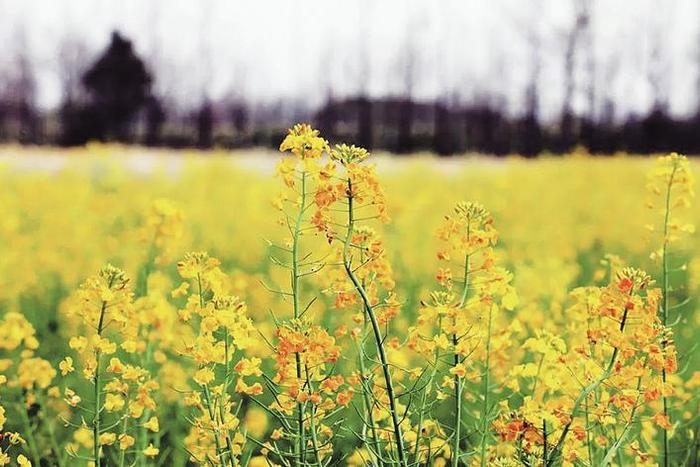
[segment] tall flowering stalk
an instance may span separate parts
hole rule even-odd
[[[652,280],[645,272],[632,268],[625,268],[617,272],[609,286],[576,289],[571,295],[575,302],[568,312],[572,332],[568,340],[570,347],[546,333],[525,343],[526,348],[541,350],[543,357],[539,364],[528,364],[516,367],[514,373],[522,377],[535,377],[538,384],[517,410],[504,413],[494,424],[502,441],[516,441],[518,446],[518,460],[531,463],[538,458],[545,467],[585,459],[596,465],[603,460],[609,462],[621,454],[617,448],[639,432],[632,433],[641,415],[666,389],[661,380],[662,371],[674,371],[676,364],[665,355],[661,345],[665,329],[656,314],[662,291],[651,287]],[[668,427],[668,421],[662,411],[650,417],[659,427]],[[634,455],[641,460],[648,457],[636,440],[631,444],[637,447]],[[609,426],[620,424],[622,431],[610,431]],[[608,446],[599,456],[600,446]]]
[[[417,415],[416,432],[417,437],[414,448],[414,464],[429,464],[440,457],[447,458],[453,457],[454,451],[445,440],[444,432],[434,409],[451,396],[442,389],[456,390],[455,380],[449,372],[454,360],[444,363],[444,356],[450,353],[450,339],[448,334],[435,330],[444,328],[443,320],[450,314],[450,310],[456,302],[454,294],[448,291],[433,291],[428,300],[422,301],[416,325],[409,329],[408,346],[424,358],[429,368],[419,404],[414,411]],[[442,283],[441,270],[438,274],[438,281]],[[457,415],[453,413],[453,423]]]
[[[341,267],[332,272],[330,289],[335,296],[335,307],[339,310],[360,310],[352,315],[352,320],[355,325],[350,334],[356,346],[358,363],[357,370],[351,377],[355,386],[360,386],[363,400],[362,418],[364,427],[357,435],[369,452],[369,457],[381,465],[391,461],[385,458],[384,451],[393,442],[389,433],[393,432],[381,426],[380,421],[391,417],[389,412],[385,408],[390,405],[386,389],[377,383],[377,379],[386,379],[381,363],[376,365],[376,342],[369,350],[367,344],[375,341],[375,331],[370,314],[366,310],[366,302],[358,291],[355,284],[359,283],[364,295],[375,307],[375,317],[380,326],[386,328],[391,320],[398,312],[398,304],[392,292],[394,285],[393,272],[387,259],[384,244],[374,229],[367,226],[358,226],[348,241],[338,241],[337,257]],[[354,283],[348,273],[346,266],[357,258],[357,266],[351,271],[356,281]],[[335,187],[341,200],[346,182],[342,178]],[[385,290],[386,296],[382,301],[379,297],[380,287]],[[390,357],[387,349],[386,358]]]
[[[673,333],[669,322],[670,302],[670,295],[674,291],[670,283],[670,267],[671,245],[679,240],[683,234],[694,233],[694,228],[693,224],[682,223],[678,216],[683,209],[690,207],[691,200],[694,196],[693,177],[687,157],[674,153],[657,159],[655,169],[649,173],[648,189],[652,197],[647,204],[650,209],[659,209],[663,219],[662,228],[662,244],[660,248],[652,253],[652,259],[657,259],[661,261],[662,287],[663,296],[659,309],[662,324],[666,328],[667,336],[662,342],[663,354],[670,353],[669,358],[675,358],[675,348],[673,342]],[[669,435],[668,429],[663,428],[663,467],[668,467],[670,460]],[[672,426],[668,398],[665,393],[662,398],[663,410],[664,415]],[[665,369],[662,376],[664,385],[668,381]],[[654,231],[654,226],[650,225],[650,230]]]
[[[109,264],[86,281],[67,304],[67,315],[80,317],[84,334],[70,338],[69,346],[76,354],[78,363],[82,365],[82,374],[93,386],[91,406],[87,407],[82,402],[86,398],[66,385],[64,392],[66,403],[81,413],[81,423],[71,423],[76,429],[74,437],[76,442],[68,445],[69,454],[77,458],[85,458],[80,452],[80,445],[92,448],[91,460],[97,466],[102,465],[106,447],[113,445],[118,446],[112,463],[121,466],[127,465],[127,453],[135,443],[134,433],[138,431],[138,422],[146,410],[153,410],[157,407],[152,394],[159,388],[159,383],[151,378],[148,370],[138,365],[121,361],[136,352],[135,340],[139,331],[139,323],[133,304],[129,279],[123,271]],[[157,455],[159,451],[152,444],[133,454],[136,460]],[[68,356],[60,364],[62,374],[66,376],[74,370],[72,357]],[[91,420],[90,427],[84,423],[86,413]],[[155,426],[157,419],[153,419],[151,426]],[[87,433],[92,433],[89,443]]]
[[[187,392],[185,403],[195,409],[190,432],[185,440],[191,461],[203,464],[225,465],[236,466],[245,440],[237,415],[238,407],[232,397],[234,387],[237,392],[253,395],[262,393],[262,387],[259,382],[248,387],[243,377],[260,374],[259,360],[249,360],[237,355],[238,351],[246,348],[254,331],[252,323],[248,317],[246,305],[238,297],[227,295],[226,277],[219,268],[218,260],[211,258],[204,252],[188,253],[178,264],[178,270],[190,292],[185,308],[180,312],[181,319],[194,325],[196,332],[192,341],[185,344],[182,353],[194,362],[197,368],[192,378],[195,389]]]
[[[317,190],[322,181],[332,177],[333,164],[322,164],[321,156],[328,151],[328,144],[310,125],[300,124],[292,127],[280,146],[280,151],[292,153],[282,159],[278,166],[277,171],[292,196],[283,193],[274,203],[283,215],[282,224],[287,226],[290,237],[286,245],[274,245],[273,263],[289,271],[290,289],[273,291],[292,302],[292,313],[289,319],[277,320],[276,343],[272,345],[278,374],[266,383],[275,401],[272,407],[276,412],[275,416],[282,425],[282,432],[276,432],[271,452],[286,465],[324,464],[332,451],[332,431],[324,422],[335,412],[333,399],[322,397],[321,383],[331,379],[338,388],[344,381],[337,378],[327,366],[337,359],[335,339],[314,323],[308,313],[317,297],[304,301],[302,279],[308,279],[325,267],[321,256],[313,257],[303,243],[303,236],[314,231],[318,222],[318,197]],[[301,343],[309,343],[308,336],[327,337],[309,347]],[[292,453],[278,445],[282,440],[292,443]],[[294,421],[287,420],[293,407],[295,412]]]
[[[303,450],[309,451],[305,463],[323,467],[332,461],[334,431],[329,421],[351,401],[353,390],[347,387],[344,377],[333,373],[333,367],[340,357],[341,349],[334,338],[326,330],[303,319],[281,324],[277,331],[277,343],[274,349],[276,373],[267,387],[274,388],[285,388],[281,391],[273,391],[274,401],[269,407],[276,412],[275,416],[282,425],[273,432],[270,443],[266,444],[265,448],[286,465],[290,464],[289,459],[296,459],[285,452],[281,444],[287,440],[295,441],[295,432],[291,416],[297,403],[302,403],[304,410],[304,426],[308,441]],[[301,380],[296,378],[296,358],[298,354],[304,375]]]
[[[139,356],[139,364],[152,374],[160,376],[168,362],[167,354],[170,350],[175,355],[174,344],[177,335],[181,333],[183,324],[178,321],[174,308],[169,302],[171,289],[169,280],[165,277],[164,268],[172,262],[172,255],[180,245],[184,233],[183,212],[175,203],[161,197],[153,202],[144,220],[144,225],[141,231],[142,240],[147,247],[147,255],[138,273],[134,293],[134,302],[135,314],[138,318],[138,332],[126,346]],[[137,422],[138,431],[136,436],[138,449],[142,451],[152,444],[158,447],[160,443],[158,418],[147,408]],[[147,465],[147,457],[138,458],[138,466]]]
[[[318,229],[325,231],[329,238],[337,238],[342,246],[340,255],[343,268],[349,282],[348,286],[334,286],[339,296],[352,303],[359,298],[364,318],[369,324],[379,362],[379,366],[384,383],[382,389],[385,394],[387,408],[391,422],[390,431],[395,448],[392,455],[395,462],[402,466],[408,466],[408,453],[401,424],[404,415],[400,413],[398,401],[399,397],[394,381],[385,342],[386,336],[382,330],[398,312],[399,308],[393,293],[389,291],[383,299],[379,297],[378,284],[382,284],[389,290],[394,289],[390,266],[386,259],[382,242],[373,230],[357,223],[378,218],[386,219],[386,209],[383,191],[376,177],[374,166],[362,164],[369,156],[367,150],[353,146],[341,145],[330,151],[330,158],[340,165],[342,172],[336,180],[329,180],[317,191]],[[344,234],[335,232],[329,214],[336,203],[342,203],[347,218],[338,223],[345,230]],[[372,438],[370,445],[374,444],[375,456],[381,459],[382,455],[377,449],[378,443],[377,427],[371,425]],[[371,401],[366,409],[369,418],[375,404]],[[374,393],[367,394],[365,389],[365,396],[377,397]]]
[[[467,380],[481,381],[481,393],[482,403],[478,410],[479,415],[478,426],[481,435],[478,442],[481,465],[486,464],[492,405],[489,398],[492,389],[490,379],[494,315],[501,307],[512,310],[517,303],[517,297],[510,283],[512,276],[508,271],[495,265],[493,249],[498,237],[490,213],[478,203],[459,202],[451,215],[446,216],[438,232],[442,246],[438,253],[438,259],[447,263],[447,267],[440,267],[436,277],[443,290],[433,293],[431,299],[421,311],[418,323],[418,334],[424,344],[414,338],[414,345],[426,347],[431,351],[445,350],[453,355],[442,384],[443,388],[450,390],[453,403],[453,423],[451,465],[457,467],[463,456],[462,449],[464,417],[464,387]],[[475,373],[467,362],[468,357],[482,357],[482,370]],[[460,272],[453,278],[453,266]]]

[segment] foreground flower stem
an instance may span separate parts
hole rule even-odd
[[[65,464],[64,460],[64,456],[65,450],[60,449],[58,444],[54,427],[53,423],[49,422],[47,425],[47,429],[49,434],[49,438],[56,457],[56,460],[58,467],[63,467]]]
[[[125,464],[125,458],[126,450],[124,449],[120,449],[119,463],[119,467],[123,467]],[[125,436],[127,432],[128,416],[124,416],[123,422],[122,425],[121,436]]]
[[[383,467],[386,463],[381,454],[381,443],[377,435],[376,421],[373,412],[373,407],[374,403],[370,397],[370,391],[367,385],[368,380],[367,375],[367,370],[365,366],[366,351],[365,350],[365,339],[368,334],[369,328],[369,322],[366,312],[364,316],[363,332],[362,337],[358,345],[358,349],[360,374],[363,387],[363,398],[365,402],[372,439],[371,445],[374,446],[374,452],[378,466]],[[362,251],[360,254],[360,263],[363,264],[366,259]],[[365,279],[363,279],[362,284],[363,288],[366,286]],[[363,425],[363,431],[366,431],[366,422]]]
[[[204,391],[205,401],[206,407],[211,421],[214,425],[218,425],[217,419],[215,413],[210,390],[208,384],[202,386]],[[220,440],[220,426],[213,430],[214,434],[216,449],[216,454],[217,462],[221,464],[223,456]]]
[[[454,377],[455,383],[455,421],[452,466],[457,467],[459,463],[460,453],[461,430],[462,418],[462,395],[463,387],[462,378],[456,373]],[[458,308],[462,309],[468,299],[469,282],[470,254],[466,254],[464,264],[464,274],[463,289]],[[460,364],[460,358],[457,352],[457,346],[459,342],[459,337],[456,333],[456,328],[452,337],[454,349],[454,367]]]
[[[591,464],[595,464],[595,459],[592,442],[591,435],[591,430],[586,430],[586,443],[588,455],[588,459]],[[585,420],[586,426],[590,426],[590,419],[589,402],[587,398],[585,401]],[[544,461],[546,464],[546,457]]]
[[[675,163],[667,185],[665,203],[663,249],[662,254],[662,279],[663,283],[662,312],[662,323],[665,329],[668,322],[668,296],[669,292],[668,255],[668,233],[669,229],[671,193],[677,167]],[[669,444],[668,431],[664,427],[663,432],[663,448],[664,452],[663,459],[663,463],[664,467],[669,467]],[[664,417],[670,422],[670,417],[668,411],[668,399],[664,391],[662,396],[663,412]],[[667,378],[666,367],[662,368],[662,381],[665,387]],[[662,350],[664,355],[666,355],[666,348],[667,344],[666,339],[662,339]]]
[[[565,425],[557,442],[552,451],[551,455],[544,463],[545,467],[550,467],[555,463],[562,453],[564,443],[572,425],[576,414],[580,408],[581,404],[587,399],[589,395],[598,389],[611,375],[619,354],[619,348],[615,346],[609,362],[603,374],[595,381],[583,389],[575,401],[571,412],[570,421]],[[624,331],[627,319],[629,309],[626,307],[620,323],[620,332]],[[634,287],[629,290],[629,295],[631,298]]]
[[[231,358],[230,351],[229,335],[227,327],[224,331],[225,359],[224,369],[225,373],[221,396],[221,401],[219,404],[219,412],[220,422],[222,427],[226,427],[225,412],[225,402],[228,391],[230,371],[229,366],[229,362]],[[235,466],[235,462],[233,452],[233,445],[229,431],[226,429],[225,434],[225,438],[228,456],[231,467]]]
[[[310,414],[310,427],[312,444],[314,452],[315,460],[318,467],[322,467],[323,464],[320,455],[317,436],[316,437],[315,414],[316,409],[312,403]],[[305,370],[306,382],[310,394],[314,391],[308,365],[304,365]]]
[[[607,452],[603,458],[602,465],[606,466],[611,464],[623,443],[626,441],[631,429],[634,425],[636,421],[636,413],[639,406],[640,393],[642,384],[642,378],[640,375],[637,379],[636,391],[637,395],[631,410],[630,416],[623,429],[621,434],[613,444],[611,448]],[[646,367],[646,360],[645,365]]]
[[[438,366],[441,360],[441,357],[439,347],[436,346],[436,349],[434,355],[434,361],[432,365],[432,370],[428,382],[423,391],[419,414],[419,417],[416,432],[421,434],[423,426],[428,393],[432,389],[435,378],[437,374]],[[414,451],[414,462],[410,465],[420,465],[420,437],[416,441]],[[440,317],[438,323],[438,328],[442,327]]]
[[[301,203],[294,227],[291,264],[292,269],[291,274],[291,283],[293,298],[293,316],[296,321],[300,316],[299,265],[299,239],[302,227],[303,217],[306,207],[306,171],[302,171],[301,182]],[[298,443],[295,449],[297,456],[296,462],[302,465],[305,463],[305,455],[306,445],[304,421],[304,404],[298,401],[297,408]],[[300,353],[295,353],[297,382],[302,379],[302,367]]]
[[[403,436],[402,435],[398,413],[396,406],[396,396],[394,391],[390,368],[384,347],[383,340],[380,327],[372,305],[365,289],[359,281],[352,268],[349,251],[350,245],[354,231],[354,221],[352,181],[348,179],[347,193],[348,205],[348,224],[345,242],[343,250],[343,263],[347,274],[361,298],[372,328],[375,340],[377,350],[382,368],[385,381],[397,451],[398,462],[400,466],[407,467],[407,462],[405,457]]]
[[[202,385],[204,393],[206,406],[211,422],[216,425],[217,423],[212,404],[211,395],[208,384]],[[200,273],[197,273],[197,279],[198,293],[200,308],[204,310],[205,304],[203,291],[202,278]],[[219,437],[219,429],[214,429],[214,437],[215,441],[217,462],[221,462],[222,458],[222,450]]]
[[[385,462],[381,458],[380,450],[381,448],[376,432],[376,424],[373,413],[373,405],[369,395],[369,390],[366,386],[367,378],[367,373],[364,362],[365,356],[364,347],[364,343],[362,340],[355,345],[357,345],[360,375],[362,387],[363,399],[367,416],[368,423],[363,423],[363,438],[366,438],[366,426],[369,425],[371,439],[368,444],[372,447],[374,457],[376,457],[377,465],[383,466]]]
[[[148,279],[152,272],[152,266],[155,262],[157,251],[154,237],[151,241],[146,261],[140,271],[138,279],[136,292],[137,296],[144,297],[148,295]],[[141,452],[148,446],[148,433],[144,425],[150,417],[151,413],[151,409],[146,409],[138,421],[137,433],[138,445],[138,451]],[[149,368],[152,355],[152,343],[149,339],[146,346],[146,351],[141,364],[144,368]],[[137,465],[143,467],[148,464],[146,457],[139,457]],[[122,454],[125,452],[122,449]]]
[[[490,361],[491,345],[492,323],[493,308],[489,305],[487,334],[485,367],[484,378],[483,400],[482,419],[481,456],[481,467],[485,467],[486,463],[486,442],[488,426],[488,412],[490,376]]]
[[[101,360],[101,350],[98,345],[95,354],[96,366],[93,380],[94,386],[94,404],[93,427],[94,459],[95,467],[100,467],[100,444],[99,440],[101,416],[101,403],[100,399],[101,387],[101,376],[100,372]],[[99,319],[97,329],[97,335],[100,339],[103,331],[105,313],[107,306],[107,302],[103,300],[101,306]],[[108,288],[112,288],[112,281],[110,280]]]
[[[37,446],[36,440],[34,436],[34,431],[31,426],[31,423],[27,414],[26,406],[26,402],[23,402],[18,408],[18,410],[21,415],[22,420],[25,430],[25,434],[31,457],[35,465],[39,465],[41,458]]]

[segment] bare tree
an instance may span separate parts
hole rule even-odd
[[[596,116],[597,86],[597,70],[596,47],[594,31],[595,17],[595,0],[590,0],[588,7],[588,20],[584,32],[584,46],[586,53],[586,64],[587,84],[586,89],[588,112],[588,118],[595,122]]]
[[[667,112],[668,108],[669,75],[668,70],[668,64],[666,60],[668,55],[665,49],[664,37],[665,29],[657,24],[649,32],[650,49],[649,62],[647,73],[647,79],[651,88],[652,94],[652,111]]]
[[[399,97],[397,123],[397,142],[396,151],[399,153],[405,153],[411,151],[413,144],[413,134],[412,136],[414,113],[414,88],[417,76],[419,66],[418,59],[418,47],[416,43],[419,36],[420,24],[415,15],[408,23],[406,29],[404,43],[399,56],[400,80],[401,91]]]
[[[575,74],[576,70],[577,58],[581,41],[585,36],[590,24],[591,8],[591,0],[573,0],[573,24],[565,36],[564,61],[564,95],[563,99],[560,126],[561,150],[567,150],[576,142],[575,127],[575,117],[573,107],[573,102],[576,84]]]
[[[447,64],[447,59],[445,56],[444,47],[436,47],[434,55],[435,64],[434,69],[437,73],[438,91],[433,108],[433,137],[432,148],[435,153],[441,155],[447,155],[451,154],[455,151],[455,147],[452,129],[452,113],[448,102],[449,92],[449,76]],[[448,14],[443,16],[444,22],[440,24],[440,29],[447,34],[445,35],[449,38],[451,11],[452,4],[446,2],[441,8],[445,8]]]
[[[25,30],[23,25],[15,30],[14,46],[15,50],[10,52],[11,60],[10,70],[4,74],[3,79],[4,83],[0,98],[0,137],[17,140],[23,143],[37,143],[40,136],[40,121],[35,102],[37,85],[35,78],[34,64],[32,60],[32,52],[28,47]]]
[[[336,138],[336,129],[338,112],[334,86],[333,74],[333,70],[336,63],[334,59],[334,47],[332,42],[328,42],[326,46],[320,62],[321,72],[319,73],[321,82],[319,86],[325,94],[325,101],[321,108],[316,114],[315,119],[322,134],[331,140]],[[362,126],[361,119],[358,123],[358,129]]]
[[[74,36],[66,36],[60,43],[58,49],[58,72],[61,83],[63,105],[72,105],[76,100],[80,100],[82,92],[81,83],[82,76],[89,65],[89,53],[84,43]]]
[[[540,107],[539,103],[540,99],[539,89],[542,67],[542,42],[541,33],[534,23],[530,23],[526,30],[526,38],[528,46],[529,60],[530,66],[527,84],[525,90],[525,110],[522,125],[523,142],[521,150],[525,156],[536,156],[542,149],[542,133],[540,123]]]
[[[214,108],[211,101],[210,92],[213,76],[213,63],[211,51],[211,45],[207,34],[211,28],[212,16],[213,12],[212,8],[201,8],[200,25],[200,31],[206,32],[199,37],[199,49],[198,58],[201,62],[199,87],[200,95],[201,96],[199,106],[195,113],[195,117],[197,133],[197,146],[201,148],[208,148],[212,146],[213,142],[213,135],[216,122]]]
[[[588,20],[582,34],[582,47],[585,57],[585,73],[586,77],[585,92],[587,112],[581,123],[581,141],[588,147],[597,146],[595,130],[597,119],[597,68],[595,40],[594,32],[595,10],[595,0],[589,0],[588,9]]]
[[[359,13],[362,17],[359,23],[358,34],[359,45],[358,50],[359,55],[358,86],[357,112],[358,124],[357,140],[359,145],[368,149],[372,148],[374,144],[374,124],[372,103],[369,90],[371,74],[371,61],[370,48],[368,44],[368,38],[371,31],[372,1],[365,1],[362,8],[359,9]]]
[[[647,72],[647,79],[651,90],[652,104],[650,112],[643,121],[641,150],[653,152],[662,151],[673,146],[674,140],[669,114],[669,92],[670,88],[669,77],[668,51],[665,40],[666,30],[664,26],[666,22],[662,20],[663,16],[649,19],[653,22],[647,30],[649,43],[649,56]],[[669,15],[670,6],[660,15]]]

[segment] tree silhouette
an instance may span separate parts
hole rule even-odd
[[[130,125],[136,114],[146,102],[149,96],[152,79],[143,62],[134,52],[131,42],[116,31],[112,33],[111,42],[106,50],[88,70],[83,77],[83,83],[88,91],[93,115],[99,119],[102,134],[93,136],[103,139],[113,139],[121,141],[129,141],[130,131]]]

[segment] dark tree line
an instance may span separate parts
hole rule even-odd
[[[354,142],[370,148],[378,148],[404,153],[428,150],[443,155],[477,152],[499,155],[516,154],[534,156],[543,152],[566,153],[578,146],[583,146],[593,153],[610,154],[620,150],[643,154],[670,151],[680,151],[690,154],[700,154],[700,113],[686,119],[676,119],[659,107],[646,115],[630,118],[618,124],[609,119],[595,120],[586,117],[564,116],[562,126],[555,124],[545,125],[538,120],[535,112],[531,111],[515,118],[489,102],[448,106],[439,102],[410,102],[410,123],[406,124],[407,101],[402,98],[367,101],[363,98],[329,102],[315,114],[315,120],[329,139]],[[367,115],[371,115],[371,125],[367,124]]]
[[[477,95],[469,101],[440,97],[432,101],[418,101],[413,96],[416,64],[409,47],[402,63],[403,71],[402,90],[396,97],[372,98],[367,91],[369,64],[363,63],[357,97],[337,99],[329,86],[325,104],[313,111],[299,105],[274,107],[253,106],[240,99],[211,100],[204,97],[200,106],[187,112],[175,111],[162,96],[158,97],[152,88],[156,78],[143,59],[138,56],[129,40],[115,31],[106,50],[78,73],[70,55],[63,56],[64,99],[60,111],[54,114],[41,112],[34,107],[36,84],[26,57],[18,57],[15,76],[0,94],[0,140],[34,144],[80,145],[92,140],[172,147],[237,147],[278,144],[284,129],[297,120],[309,120],[323,131],[327,139],[348,141],[372,149],[384,149],[399,153],[430,151],[443,155],[479,152],[500,155],[515,153],[532,156],[545,152],[564,153],[582,145],[595,153],[612,153],[619,150],[642,153],[676,150],[700,155],[700,112],[688,118],[673,118],[662,100],[657,101],[647,115],[631,116],[620,123],[613,118],[614,106],[609,102],[593,113],[596,97],[595,80],[591,78],[585,90],[591,110],[580,116],[573,109],[575,66],[590,39],[590,14],[586,0],[577,0],[573,26],[564,35],[564,93],[561,117],[557,122],[544,123],[540,115],[540,100],[541,50],[538,34],[527,34],[526,39],[531,51],[524,97],[524,107],[521,115],[511,115],[500,100]],[[590,56],[585,69],[591,77],[595,75]]]

